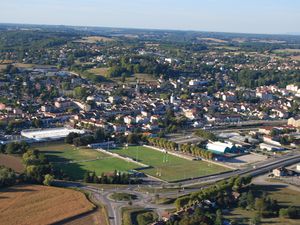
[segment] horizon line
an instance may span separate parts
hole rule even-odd
[[[60,24],[48,24],[28,23],[24,23],[4,22],[0,22],[0,25],[21,25],[42,26],[47,26],[76,27],[97,28],[118,29],[139,30],[143,30],[164,31],[170,31],[175,32],[175,31],[188,32],[192,32],[213,33],[217,33],[238,34],[259,35],[266,35],[270,36],[274,35],[279,36],[300,36],[300,32],[296,32],[278,33],[255,33],[249,32],[251,33],[242,32],[222,31],[208,31],[193,29],[186,29],[166,28],[152,28],[132,27],[124,27],[120,26],[120,27],[116,26],[116,27],[111,26],[91,25],[80,25]]]

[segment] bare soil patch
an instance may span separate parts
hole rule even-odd
[[[4,154],[0,154],[0,165],[13,169],[16,172],[20,173],[24,171],[24,167],[23,165],[20,157],[9,155]]]
[[[85,43],[89,43],[91,44],[99,42],[111,42],[115,40],[112,38],[101,36],[89,36],[87,37],[83,37],[83,38],[79,40],[75,40],[74,42]]]
[[[199,40],[212,42],[221,43],[227,43],[227,41],[221,39],[213,38],[196,38]]]

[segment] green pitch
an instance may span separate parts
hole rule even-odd
[[[121,155],[129,157],[135,159],[135,160],[148,165],[153,168],[141,170],[141,172],[154,176],[167,181],[174,181],[189,178],[199,177],[218,173],[228,171],[228,169],[214,164],[203,161],[192,161],[180,158],[179,157],[164,153],[146,147],[140,146],[130,146],[127,148],[120,148],[112,150],[112,151]]]
[[[117,158],[111,156],[97,151],[85,148],[77,148],[71,145],[65,144],[48,144],[46,145],[40,145],[33,147],[44,153],[48,159],[56,168],[61,169],[69,176],[74,179],[82,179],[84,175],[85,171],[95,171],[97,175],[101,175],[103,173],[112,172],[115,170],[126,172],[126,171],[131,170],[138,167],[138,165],[134,163],[130,163],[124,160]]]
[[[82,147],[78,148],[68,144],[41,144],[33,147],[43,152],[56,168],[63,170],[67,175],[74,179],[82,179],[84,175],[85,171],[95,171],[97,175],[101,175],[103,173],[111,172],[115,170],[126,172],[126,171],[140,168],[140,165],[116,158],[104,153]],[[201,161],[192,161],[184,159],[168,154],[163,153],[152,149],[141,146],[130,146],[124,150],[124,148],[112,149],[111,151],[123,156],[129,157],[144,164],[151,166],[152,168],[140,170],[140,172],[168,181],[174,181],[188,178],[199,177],[226,171],[229,169],[214,164]]]

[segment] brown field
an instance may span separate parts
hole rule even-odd
[[[214,48],[219,49],[223,49],[232,51],[236,51],[240,49],[239,47],[225,46],[217,46]]]
[[[1,60],[0,63],[3,64],[10,64],[14,62],[13,60]]]
[[[20,173],[24,171],[24,167],[23,165],[20,157],[10,155],[0,154],[0,165],[13,169],[16,172]]]
[[[207,41],[212,42],[223,43],[227,43],[227,41],[221,39],[213,38],[196,38],[199,40]]]
[[[92,212],[87,215],[82,216],[79,218],[73,219],[70,221],[61,223],[61,224],[66,225],[108,225],[105,209],[106,208],[100,208],[93,212]],[[60,223],[57,224],[60,225]]]
[[[15,63],[13,64],[15,67],[22,68],[41,68],[39,67],[44,68],[51,68],[56,66],[50,65],[43,65],[33,64],[19,63]]]
[[[109,68],[94,68],[87,71],[96,75],[103,76],[107,76],[107,71],[108,73]]]
[[[300,55],[298,56],[292,56],[291,58],[294,60],[300,61]]]
[[[91,44],[99,42],[111,42],[115,40],[112,38],[110,38],[102,36],[89,36],[87,37],[83,37],[83,38],[79,40],[75,40],[74,42],[85,43],[89,43]]]
[[[56,223],[60,221],[92,211],[95,207],[94,205],[87,200],[84,194],[73,190],[37,185],[21,185],[0,190],[0,218],[1,224],[10,225],[39,225]]]
[[[7,65],[3,64],[0,64],[0,70],[2,70],[6,69]]]

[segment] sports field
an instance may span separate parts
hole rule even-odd
[[[126,149],[121,148],[113,150],[112,151],[121,155],[129,157],[135,159],[135,160],[148,165],[152,167],[152,168],[142,170],[140,171],[167,181],[174,181],[183,179],[188,178],[199,177],[214,174],[216,173],[228,171],[229,169],[210,163],[203,161],[192,161],[180,158],[179,157],[164,153],[146,147],[140,146],[131,146]]]
[[[45,154],[49,160],[57,168],[61,169],[73,179],[82,179],[84,175],[85,171],[95,171],[97,175],[101,175],[102,173],[113,172],[114,170],[123,171],[127,171],[139,167],[137,164],[127,162],[127,161],[113,157],[109,155],[89,149],[85,148],[77,148],[71,145],[65,144],[49,144],[36,146],[34,147],[39,150]]]
[[[35,145],[35,148],[43,152],[56,168],[61,169],[70,177],[73,179],[82,179],[84,175],[85,171],[95,171],[97,175],[101,175],[103,173],[112,172],[116,170],[125,172],[129,170],[140,168],[140,165],[110,156],[110,155],[85,148],[77,148],[71,145],[62,143],[60,144],[48,144]],[[199,177],[226,171],[229,169],[214,164],[202,161],[192,161],[184,159],[168,154],[163,153],[152,149],[141,146],[131,146],[126,149],[119,148],[110,151],[120,154],[118,155],[129,157],[135,160],[148,165],[152,167],[151,168],[139,170],[140,171],[163,180],[170,181],[174,181],[188,178]]]

